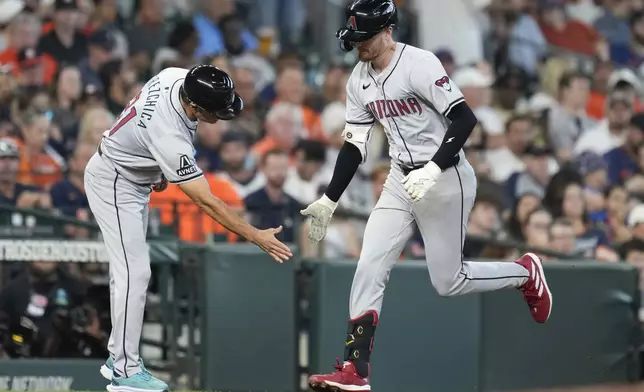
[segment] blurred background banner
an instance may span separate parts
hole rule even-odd
[[[303,392],[308,373],[332,370],[333,358],[342,354],[348,295],[368,216],[380,196],[389,171],[388,146],[384,132],[372,133],[368,157],[345,192],[323,243],[312,245],[306,238],[309,224],[298,212],[326,191],[343,138],[347,80],[357,60],[354,53],[342,53],[334,33],[343,24],[347,0],[0,0],[0,390],[104,389],[97,365],[105,360],[109,326],[109,264],[84,191],[84,171],[103,134],[149,78],[165,68],[211,63],[229,72],[246,106],[237,120],[198,125],[194,152],[214,195],[259,229],[283,225],[279,238],[298,250],[294,262],[277,266],[249,244],[206,216],[175,186],[151,195],[148,242],[152,265],[141,351],[148,367],[176,389]],[[469,219],[463,253],[464,259],[512,261],[528,250],[542,256],[555,299],[551,323],[533,326],[517,293],[509,292],[445,299],[435,294],[426,271],[424,242],[417,229],[405,246],[389,283],[374,363],[374,388],[386,391],[475,391],[515,390],[614,383],[641,386],[642,300],[644,253],[644,0],[395,0],[400,14],[395,39],[434,52],[479,119],[464,149],[478,177],[477,197]]]

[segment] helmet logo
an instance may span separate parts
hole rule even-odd
[[[349,27],[353,30],[357,30],[357,28],[355,16],[350,16],[348,20],[347,25]]]

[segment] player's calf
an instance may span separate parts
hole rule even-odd
[[[378,321],[378,316],[375,311],[371,311],[355,319],[349,320],[345,345],[345,349],[344,362],[335,364],[336,371],[329,374],[312,375],[308,381],[310,387],[315,390],[326,390],[342,392],[364,392],[372,390],[369,384],[370,366],[370,356],[373,346],[373,342],[376,328]]]

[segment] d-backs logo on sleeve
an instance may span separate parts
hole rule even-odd
[[[180,163],[179,168],[176,173],[181,177],[196,173],[198,169],[197,168],[196,166],[187,155],[181,155],[179,159],[180,159]]]
[[[435,85],[444,89],[449,92],[453,91],[450,83],[450,80],[448,76],[443,76],[443,77],[435,81]]]

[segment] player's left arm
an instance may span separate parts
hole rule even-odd
[[[445,170],[453,165],[458,154],[465,144],[477,123],[476,117],[466,102],[461,91],[450,79],[440,61],[434,54],[429,53],[426,57],[417,62],[412,70],[410,77],[410,83],[416,94],[425,101],[430,102],[439,113],[451,121],[440,146],[431,161],[435,163],[441,170]]]
[[[402,181],[403,186],[413,200],[417,201],[423,198],[436,183],[441,172],[453,166],[457,161],[459,153],[477,123],[476,117],[467,104],[459,88],[451,81],[439,60],[434,54],[429,53],[424,57],[416,61],[410,74],[410,86],[421,100],[430,103],[440,113],[450,121],[444,137],[438,149],[432,158],[424,167],[411,171]]]

